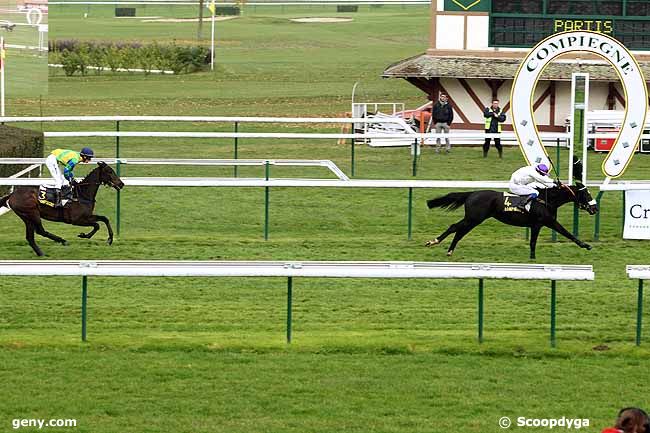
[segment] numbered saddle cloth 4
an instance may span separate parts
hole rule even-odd
[[[38,201],[42,204],[51,207],[56,207],[57,201],[57,197],[58,189],[52,186],[46,185],[41,185],[39,188],[38,197]],[[71,203],[73,196],[72,187],[63,187],[61,191],[62,193],[62,200],[68,200],[66,205]]]
[[[509,193],[503,192],[503,202],[504,212],[513,212],[524,213],[522,207],[526,202],[528,198],[527,196],[521,196]],[[525,206],[526,211],[530,211],[531,202],[528,202]]]

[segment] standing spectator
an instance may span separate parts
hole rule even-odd
[[[505,114],[501,113],[501,109],[499,106],[499,99],[494,99],[490,107],[486,107],[484,111],[485,123],[485,133],[501,133],[502,127],[501,123],[505,122],[506,118]],[[483,157],[486,158],[490,147],[490,138],[486,136],[483,148]],[[502,147],[500,138],[494,138],[494,142],[500,158],[502,158]]]
[[[450,126],[453,120],[453,110],[450,104],[449,105],[447,94],[441,93],[437,102],[432,106],[431,119],[430,119],[428,131],[431,131],[431,125],[435,125],[435,132],[439,133],[443,132],[448,134],[450,130]],[[436,153],[439,153],[441,148],[441,138],[436,138]],[[451,148],[450,142],[449,138],[445,138],[446,142],[446,153],[449,153]]]

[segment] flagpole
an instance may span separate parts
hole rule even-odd
[[[1,61],[0,74],[0,114],[3,118],[5,115],[5,50],[4,37],[0,37],[0,57],[2,57],[0,60]]]
[[[211,71],[215,70],[214,69],[214,60],[215,54],[214,49],[215,45],[214,41],[215,37],[215,13],[213,10],[212,15],[211,36]]]

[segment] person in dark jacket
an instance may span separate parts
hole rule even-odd
[[[486,107],[484,111],[485,123],[485,133],[501,133],[502,127],[502,123],[506,121],[506,116],[501,111],[498,99],[494,99],[490,107]],[[483,157],[486,158],[490,147],[490,138],[486,136],[483,148]],[[494,138],[494,142],[500,158],[502,158],[502,147],[500,138]]]
[[[449,133],[451,124],[453,121],[453,110],[450,104],[449,105],[447,94],[441,93],[437,102],[433,104],[428,131],[432,131],[432,126],[435,127],[435,132],[438,133],[444,132],[445,133]],[[441,138],[436,138],[436,153],[440,152],[441,146]],[[451,148],[450,140],[446,137],[446,153],[449,153]]]

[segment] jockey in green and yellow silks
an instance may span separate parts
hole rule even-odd
[[[74,180],[74,176],[73,169],[80,163],[89,163],[94,156],[93,150],[85,146],[80,152],[66,149],[54,149],[47,158],[45,162],[54,180],[54,185],[58,192],[57,206],[61,206],[61,189],[64,187],[69,188],[70,183]],[[59,165],[60,163],[64,168],[62,174]]]

